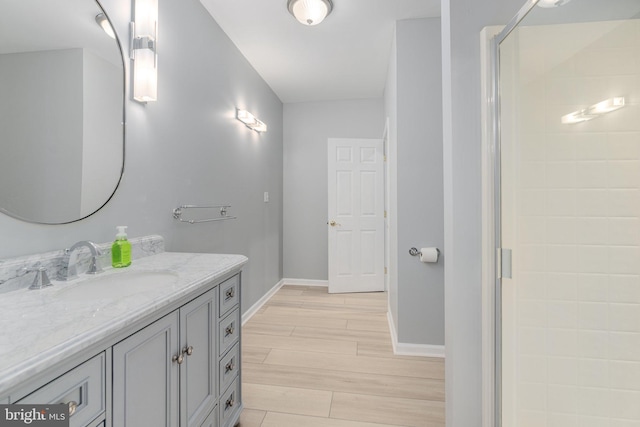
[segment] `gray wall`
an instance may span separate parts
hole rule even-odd
[[[440,19],[403,20],[396,22],[395,40],[392,48],[385,91],[385,110],[388,120],[390,202],[389,213],[390,221],[389,304],[399,343],[444,345],[444,259],[437,264],[424,264],[407,252],[412,247],[444,247],[442,169],[442,125],[440,29]]]
[[[0,258],[65,248],[82,238],[102,242],[113,240],[116,225],[128,225],[130,237],[156,233],[165,236],[168,250],[237,253],[249,256],[244,276],[243,300],[245,310],[282,278],[282,104],[208,14],[198,0],[161,0],[159,4],[159,30],[162,35],[159,47],[159,100],[145,106],[127,99],[127,133],[125,172],[120,187],[113,198],[102,210],[85,220],[67,225],[48,226],[29,224],[0,214]],[[234,206],[228,213],[238,216],[238,220],[194,225],[179,223],[172,218],[172,208],[184,203],[205,204],[227,203]],[[128,38],[131,3],[127,0],[103,0],[102,4],[113,21],[117,33],[125,45]],[[234,118],[236,106],[247,109],[269,125],[269,131],[260,135],[248,129]],[[264,191],[270,191],[270,203],[263,203]]]
[[[442,0],[444,153],[444,187],[446,263],[445,267],[446,377],[447,425],[458,427],[480,426],[482,397],[481,382],[481,161],[480,84],[480,43],[479,34],[483,27],[491,25],[504,25],[519,9],[524,0]]]
[[[117,125],[119,122],[106,121],[104,116],[116,118],[121,116],[122,104],[122,92],[113,91],[113,87],[123,87],[121,67],[116,67],[112,63],[97,55],[92,50],[84,49],[83,120],[82,177],[81,216],[85,216],[93,212],[105,203],[105,195],[110,195],[118,183],[119,171],[122,166],[122,127]]]
[[[0,157],[0,198],[2,207],[17,214],[34,213],[26,216],[44,220],[40,213],[46,210],[48,217],[62,219],[79,216],[81,194],[83,127],[82,100],[83,94],[83,49],[65,49],[61,50],[8,54],[0,55],[0,130],[0,142],[5,149]],[[33,181],[27,179],[30,170],[37,171],[42,174],[53,169],[50,165],[55,165],[55,172],[44,179]],[[74,183],[63,192],[57,191],[61,183]],[[33,196],[26,199],[25,194]]]
[[[284,278],[327,280],[328,268],[327,215],[328,209],[327,138],[382,138],[384,126],[383,98],[367,100],[351,100],[284,104]]]
[[[418,258],[410,256],[408,252],[411,247],[437,247],[444,250],[442,154],[442,106],[440,18],[405,20],[396,22],[397,78],[397,188],[398,254],[398,342],[438,345],[444,345],[444,259],[435,264],[421,263]]]

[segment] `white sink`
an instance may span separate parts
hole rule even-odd
[[[111,273],[110,272],[83,280],[74,285],[64,289],[58,292],[58,296],[69,300],[86,300],[106,298],[115,298],[124,297],[175,284],[178,280],[179,275],[175,272],[167,270],[155,270],[153,271],[127,271]]]

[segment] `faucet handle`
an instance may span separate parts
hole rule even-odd
[[[32,290],[37,289],[41,289],[52,285],[46,271],[46,268],[41,266],[41,262],[37,262],[33,267],[29,268],[25,268],[27,273],[33,272],[37,272],[33,282],[29,288]]]

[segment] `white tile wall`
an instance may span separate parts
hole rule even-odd
[[[517,420],[512,427],[640,427],[640,20],[522,28],[518,33],[520,69],[517,78],[507,78],[517,83],[517,96],[504,96],[505,107],[517,111],[517,123],[508,126],[518,143],[506,150],[517,165],[503,170],[505,200],[513,201],[514,209],[502,208],[509,216],[504,222],[509,228],[505,233],[513,247],[515,296],[514,318],[504,318],[515,330],[515,349],[506,349],[503,355],[516,370],[515,378],[504,378],[514,382],[515,396],[505,401],[514,405]],[[626,96],[628,107],[587,122],[573,125],[561,125],[559,117],[613,96]]]

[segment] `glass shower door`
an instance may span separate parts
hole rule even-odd
[[[558,8],[535,7],[499,45],[500,183],[501,247],[512,249],[512,275],[501,282],[500,366],[502,427],[621,427],[640,426],[640,19],[640,2],[623,0],[597,1],[574,0]]]

